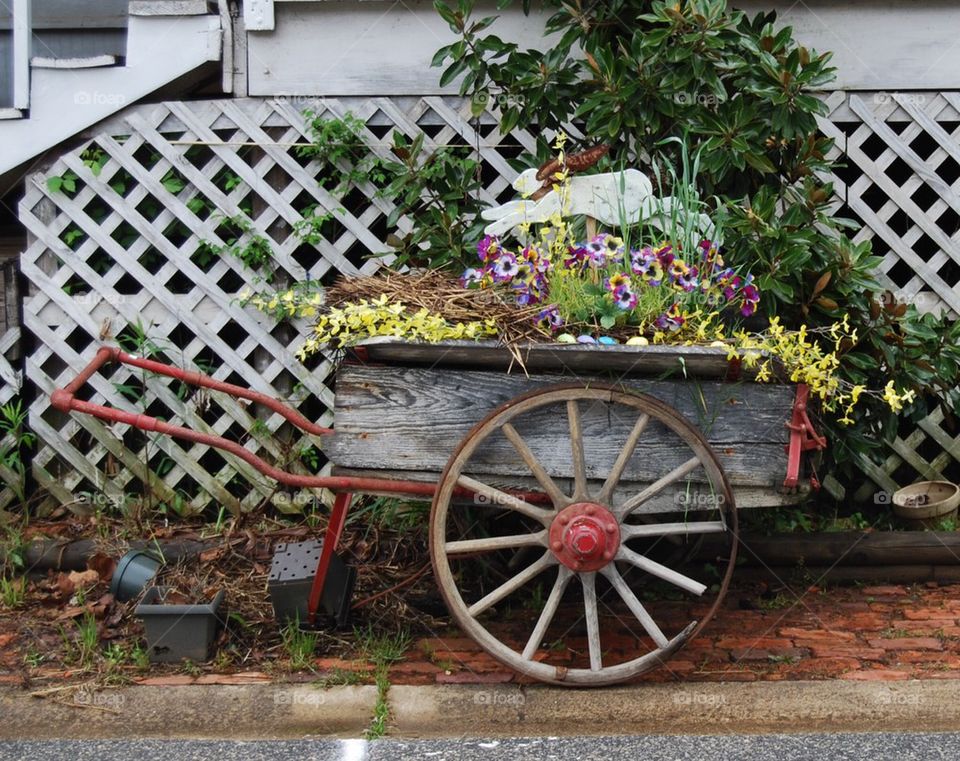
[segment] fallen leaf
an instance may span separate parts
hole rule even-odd
[[[89,558],[87,562],[88,569],[95,571],[98,575],[100,580],[107,581],[111,579],[116,566],[116,561],[112,558],[102,553],[96,553]]]
[[[209,563],[221,558],[226,550],[222,547],[206,550],[200,553],[199,558],[201,563]]]

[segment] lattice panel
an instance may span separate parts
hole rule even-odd
[[[197,510],[213,502],[242,510],[269,499],[282,508],[290,501],[241,461],[215,451],[55,412],[48,405],[49,390],[66,382],[102,342],[131,341],[139,324],[162,358],[289,400],[308,417],[330,423],[330,363],[326,357],[305,368],[293,355],[307,324],[285,330],[267,317],[237,304],[238,294],[258,277],[232,256],[205,257],[206,243],[223,246],[231,236],[223,218],[244,215],[273,248],[278,283],[314,278],[329,284],[337,273],[370,274],[380,265],[368,255],[384,252],[390,204],[368,183],[336,193],[317,184],[322,167],[297,156],[295,144],[308,140],[303,108],[342,117],[348,110],[368,125],[363,135],[375,152],[387,157],[390,131],[397,128],[412,138],[424,133],[426,145],[457,144],[477,148],[483,161],[484,201],[503,201],[510,197],[511,158],[534,147],[533,137],[521,131],[500,137],[491,118],[475,129],[467,105],[458,99],[406,97],[307,101],[249,99],[168,103],[130,108],[103,125],[91,139],[60,157],[47,171],[30,177],[19,215],[32,236],[21,266],[33,290],[25,305],[25,324],[37,342],[26,362],[26,375],[38,390],[30,421],[43,443],[33,462],[34,477],[51,495],[48,505],[73,501],[86,492],[101,493],[118,505],[125,494],[149,491],[153,502],[170,502],[179,493],[193,496]],[[848,213],[865,223],[857,239],[870,238],[883,259],[882,272],[899,295],[960,311],[960,255],[956,244],[960,219],[960,95],[952,93],[889,95],[835,93],[827,98],[832,113],[820,124],[847,165],[834,178]],[[289,430],[282,420],[221,397],[186,393],[178,386],[121,369],[92,382],[92,399],[241,439],[251,451],[277,463],[288,462],[293,452],[316,443]],[[917,427],[903,430],[882,467],[863,463],[868,480],[885,490],[920,477],[958,478],[960,434],[937,412]],[[313,203],[337,222],[317,245],[306,245],[291,229]],[[47,180],[69,172],[78,177],[75,193],[51,191]],[[98,172],[90,159],[100,152],[107,157]]]
[[[44,442],[33,461],[33,476],[51,495],[48,505],[73,502],[91,492],[107,504],[124,505],[125,496],[147,494],[154,505],[192,497],[194,510],[217,502],[238,511],[271,499],[281,508],[291,502],[244,462],[204,446],[186,444],[82,416],[63,416],[49,406],[49,391],[66,383],[102,344],[144,345],[135,350],[285,399],[310,418],[329,425],[331,364],[325,357],[305,367],[294,354],[309,326],[303,321],[286,330],[269,317],[239,305],[237,296],[247,287],[269,290],[236,256],[210,256],[210,247],[226,246],[237,228],[228,218],[244,217],[253,225],[240,239],[261,236],[270,243],[276,265],[274,285],[311,279],[329,284],[337,274],[370,275],[384,260],[369,257],[387,251],[385,218],[393,208],[367,182],[334,193],[318,183],[321,167],[297,155],[296,144],[309,140],[302,108],[341,117],[349,110],[368,125],[364,138],[377,153],[387,156],[390,131],[426,135],[426,144],[477,145],[486,162],[484,198],[490,203],[507,190],[514,175],[506,159],[534,141],[523,133],[503,144],[492,122],[478,135],[464,117],[465,104],[426,99],[301,102],[257,99],[170,103],[131,108],[104,126],[92,139],[63,155],[47,171],[30,177],[19,216],[32,236],[21,265],[33,291],[25,306],[25,324],[38,343],[26,362],[26,373],[39,392],[31,410],[31,425]],[[274,463],[290,463],[292,453],[318,443],[290,429],[278,415],[264,416],[221,395],[196,394],[170,382],[116,367],[110,375],[91,380],[92,400],[242,440],[249,450]],[[316,245],[307,245],[292,229],[314,204],[337,222]],[[75,176],[74,190],[50,189],[49,178]],[[304,470],[295,456],[289,468]]]
[[[832,179],[845,204],[839,213],[859,220],[864,226],[855,234],[855,241],[870,240],[874,254],[882,257],[880,269],[898,300],[916,304],[921,310],[960,315],[960,92],[907,92],[903,93],[835,93],[826,98],[831,114],[819,121],[822,132],[836,141],[836,156],[842,164]],[[923,479],[960,480],[960,433],[954,420],[945,420],[942,410],[935,410],[918,426],[905,421],[883,464],[861,463],[872,484],[865,484],[858,496],[866,498],[877,486],[891,492],[900,485]]]

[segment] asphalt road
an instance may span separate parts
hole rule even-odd
[[[538,738],[501,740],[433,740],[411,741],[318,740],[237,742],[202,740],[112,740],[67,740],[0,742],[0,759],[63,761],[129,761],[133,759],[175,759],[179,761],[259,761],[263,760],[318,761],[476,761],[574,759],[581,761],[610,761],[614,759],[642,759],[646,761],[786,761],[813,760],[926,761],[960,758],[960,733],[838,733],[832,734],[765,735]]]

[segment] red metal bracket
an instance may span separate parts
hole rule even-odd
[[[336,495],[330,518],[324,538],[320,556],[308,600],[308,620],[310,625],[314,625],[321,601],[324,587],[331,560],[341,536],[352,497],[350,493],[343,492]]]
[[[807,405],[809,398],[809,387],[802,383],[797,385],[797,389],[790,422],[785,424],[790,431],[789,443],[784,447],[788,455],[787,471],[784,487],[788,489],[798,488],[801,457],[802,452],[812,450],[819,450],[827,447],[827,439],[816,432],[807,412]],[[814,477],[810,479],[812,488],[818,488],[819,484]]]

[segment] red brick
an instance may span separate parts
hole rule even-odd
[[[907,594],[905,587],[898,585],[888,585],[886,586],[876,586],[864,587],[859,590],[862,595],[875,597],[880,596],[906,596]]]
[[[808,642],[828,643],[844,641],[854,641],[856,638],[854,634],[849,632],[841,631],[817,629],[807,629],[792,627],[786,627],[780,629],[778,633],[782,637],[790,638],[795,641],[795,645],[799,646],[799,639]]]
[[[851,672],[840,675],[841,679],[849,680],[868,681],[895,681],[906,680],[910,678],[910,674],[903,671],[896,671],[885,669],[871,669],[866,670]]]
[[[346,671],[372,671],[374,667],[372,663],[362,660],[350,660],[338,658],[321,658],[315,660],[314,664],[317,669],[323,671],[333,671],[337,670]]]
[[[799,659],[807,655],[807,651],[803,649],[791,647],[786,647],[775,650],[755,648],[736,649],[731,651],[731,658],[734,662],[745,661],[759,661],[770,662],[776,658],[787,657]]]
[[[476,642],[470,638],[462,637],[458,637],[440,638],[439,637],[420,639],[416,644],[416,649],[429,653],[437,653],[442,651],[463,652],[467,652],[476,651],[480,649]]]
[[[816,658],[854,658],[860,660],[881,660],[886,654],[886,650],[863,647],[851,644],[847,646],[816,646],[812,648],[812,655]]]
[[[790,675],[796,678],[802,678],[814,676],[829,677],[834,677],[849,671],[860,669],[860,661],[854,658],[838,657],[831,658],[814,658],[806,659],[789,667]]]
[[[902,609],[901,614],[905,619],[914,621],[937,620],[954,621],[957,617],[957,613],[941,608],[907,608]]]
[[[793,647],[792,640],[784,638],[762,637],[729,637],[718,640],[715,644],[718,648],[727,648],[733,650],[758,649],[776,650],[781,649],[788,649]]]
[[[943,646],[941,641],[932,637],[902,637],[900,638],[872,638],[868,640],[871,647],[878,648],[889,651],[912,650],[942,650]]]
[[[507,683],[513,680],[516,675],[511,672],[501,672],[480,674],[472,673],[468,671],[460,671],[449,674],[441,672],[436,674],[436,683],[445,684],[486,684]]]
[[[823,623],[835,630],[858,632],[869,631],[878,631],[890,627],[889,617],[872,612],[855,613],[845,616],[829,612],[825,612],[822,618]]]
[[[443,670],[438,666],[433,663],[425,662],[411,662],[398,663],[392,666],[389,671],[391,678],[395,675],[406,675],[427,674],[432,676]]]
[[[952,669],[960,669],[960,655],[940,652],[918,651],[906,651],[902,652],[897,652],[895,656],[891,656],[896,663],[911,664],[917,663],[924,664],[944,665]]]
[[[242,672],[244,673],[226,674],[209,674],[198,677],[194,683],[200,685],[208,684],[223,685],[238,685],[267,682],[271,681],[271,677],[266,674],[259,672]]]

